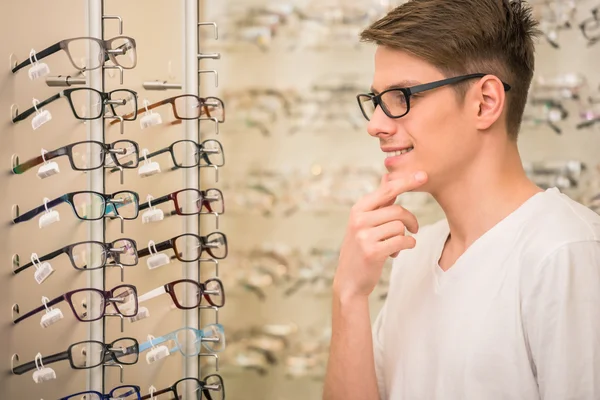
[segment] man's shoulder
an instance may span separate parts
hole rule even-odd
[[[550,252],[570,243],[600,240],[600,216],[588,208],[557,190],[548,193],[524,223],[519,236],[527,245],[527,247],[544,252]]]

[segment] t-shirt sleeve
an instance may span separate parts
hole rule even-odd
[[[384,400],[388,397],[385,392],[384,378],[383,342],[382,344],[383,332],[383,323],[385,312],[387,302],[386,302],[379,313],[372,328],[373,334],[373,348],[375,367],[380,400]]]
[[[523,295],[523,322],[529,345],[540,392],[541,400],[577,400],[600,399],[600,241],[586,241],[563,245],[548,256],[538,265],[529,291]]]

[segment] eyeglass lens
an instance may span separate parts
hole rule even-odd
[[[97,69],[104,63],[104,51],[101,45],[98,41],[87,38],[80,38],[78,39],[74,39],[68,42],[67,47],[67,52],[74,66],[81,70]]]
[[[110,42],[110,50],[119,50],[119,53],[113,53],[113,58],[116,64],[126,69],[130,69],[134,67],[136,63],[137,58],[136,49],[133,43],[129,38],[120,37],[116,38]]]
[[[78,193],[73,196],[73,207],[78,218],[85,220],[96,220],[103,217],[105,208],[105,200],[101,195],[89,192],[85,192],[81,193]]]
[[[181,191],[176,194],[176,206],[181,214],[186,215],[192,215],[200,213],[204,207],[204,212],[210,212],[206,209],[206,205],[210,205],[212,212],[223,213],[223,200],[221,194],[218,190],[209,189],[204,196],[198,191],[193,189],[187,189]]]
[[[384,104],[382,106],[387,113],[388,114],[393,117],[399,117],[405,115],[408,110],[408,102],[404,93],[399,90],[392,90],[385,93],[380,98],[380,102]],[[361,109],[368,120],[371,119],[376,109],[376,105],[373,101],[371,96],[365,95],[360,95],[358,98]]]

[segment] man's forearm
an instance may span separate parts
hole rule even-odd
[[[333,318],[332,337],[323,400],[374,400],[379,399],[374,361],[372,334],[368,298],[364,297],[358,298],[342,299],[334,293],[333,306]]]

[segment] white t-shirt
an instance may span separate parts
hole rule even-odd
[[[374,325],[373,334],[376,369],[381,399],[406,400],[600,400],[600,216],[553,188],[535,195],[473,243],[448,271],[444,272],[438,264],[449,230],[446,219],[422,228],[416,236],[417,244],[414,249],[402,252],[394,262],[388,297]]]

